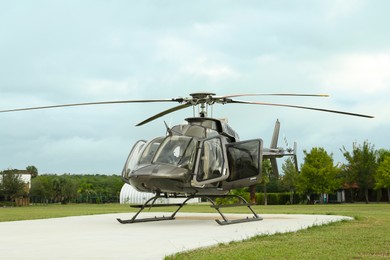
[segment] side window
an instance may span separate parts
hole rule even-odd
[[[198,167],[197,181],[201,182],[202,181],[218,178],[222,176],[223,162],[223,154],[221,140],[218,138],[215,138],[204,141],[201,153],[199,168]]]
[[[227,154],[229,166],[230,175],[227,181],[233,181],[241,179],[253,177],[259,175],[261,170],[260,156],[261,140],[252,140],[250,141],[245,141],[231,144],[227,145]]]

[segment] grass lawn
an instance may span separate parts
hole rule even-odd
[[[280,213],[289,214],[329,214],[351,216],[356,220],[336,223],[325,226],[319,226],[293,233],[257,237],[241,242],[236,242],[174,255],[166,258],[168,259],[281,259],[385,259],[390,259],[390,204],[340,204],[338,205],[299,205],[277,206],[255,206],[255,211],[261,215],[268,213],[276,214]],[[7,208],[0,208],[0,221],[14,221],[28,219],[34,219],[82,215],[125,212],[134,211],[126,205],[112,204],[72,204],[70,205],[53,205]],[[215,212],[207,205],[187,205],[181,210],[189,212]],[[247,208],[237,209],[228,208],[223,210],[227,212],[247,213]],[[158,212],[170,209],[158,208]]]
[[[112,213],[127,212],[131,211],[128,205],[114,204],[71,204],[67,205],[53,204],[46,205],[22,207],[8,207],[0,208],[0,222],[7,221],[12,221],[34,219],[38,219],[51,218],[71,216],[88,215],[99,214]]]
[[[301,205],[279,206],[259,206],[255,207],[257,212],[262,213],[313,214],[328,214],[350,216],[355,218],[355,221],[347,221],[335,223],[325,226],[314,227],[309,229],[293,233],[281,234],[270,236],[260,236],[241,242],[235,242],[205,249],[201,249],[189,252],[177,254],[173,256],[167,257],[167,259],[390,259],[390,204],[341,204],[337,205]]]

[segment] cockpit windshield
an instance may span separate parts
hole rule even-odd
[[[162,163],[171,164],[176,166],[185,168],[192,169],[195,160],[196,142],[193,138],[185,136],[167,136],[164,140],[159,147],[152,163]]]
[[[143,150],[138,162],[138,165],[143,165],[150,164],[157,150],[161,143],[164,139],[164,137],[158,137],[148,142]]]

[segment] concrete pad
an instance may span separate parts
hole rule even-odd
[[[332,222],[353,219],[349,217],[326,215],[302,215],[260,214],[265,220],[260,221],[221,226],[216,223],[214,219],[220,219],[219,214],[203,213],[178,213],[175,220],[148,222],[123,225],[117,222],[115,218],[129,219],[133,214],[116,213],[112,214],[59,218],[40,220],[31,220],[0,223],[0,251],[1,259],[116,259],[161,259],[165,256],[182,251],[245,239],[258,235],[269,235],[277,233],[292,232],[315,225],[320,225]],[[170,213],[143,213],[142,216],[147,217],[170,215]],[[239,214],[225,214],[229,219],[240,218],[247,215]]]

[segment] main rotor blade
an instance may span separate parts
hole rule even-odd
[[[157,114],[137,124],[136,126],[140,126],[156,119],[170,113],[186,108],[191,106],[191,104],[189,103],[185,103],[178,106],[168,109]]]
[[[79,106],[100,105],[114,104],[135,103],[141,103],[162,102],[182,102],[178,99],[163,99],[155,100],[151,99],[153,100],[133,100],[113,101],[93,102],[80,103],[68,104],[57,105],[43,106],[33,107],[21,108],[4,110],[0,110],[0,113],[9,112],[23,111],[30,110],[49,109],[53,108],[70,107]]]
[[[227,95],[217,98],[231,98],[235,97],[252,96],[288,96],[307,97],[329,97],[329,95],[327,94],[307,94],[289,93],[249,93],[245,94],[237,94]]]
[[[267,106],[273,106],[286,107],[303,109],[319,111],[326,112],[335,113],[353,116],[369,118],[374,118],[373,116],[361,114],[347,112],[334,110],[325,109],[312,107],[300,106],[284,104],[269,103],[261,102],[242,101],[236,100],[230,100],[229,103],[246,104],[262,105]]]

